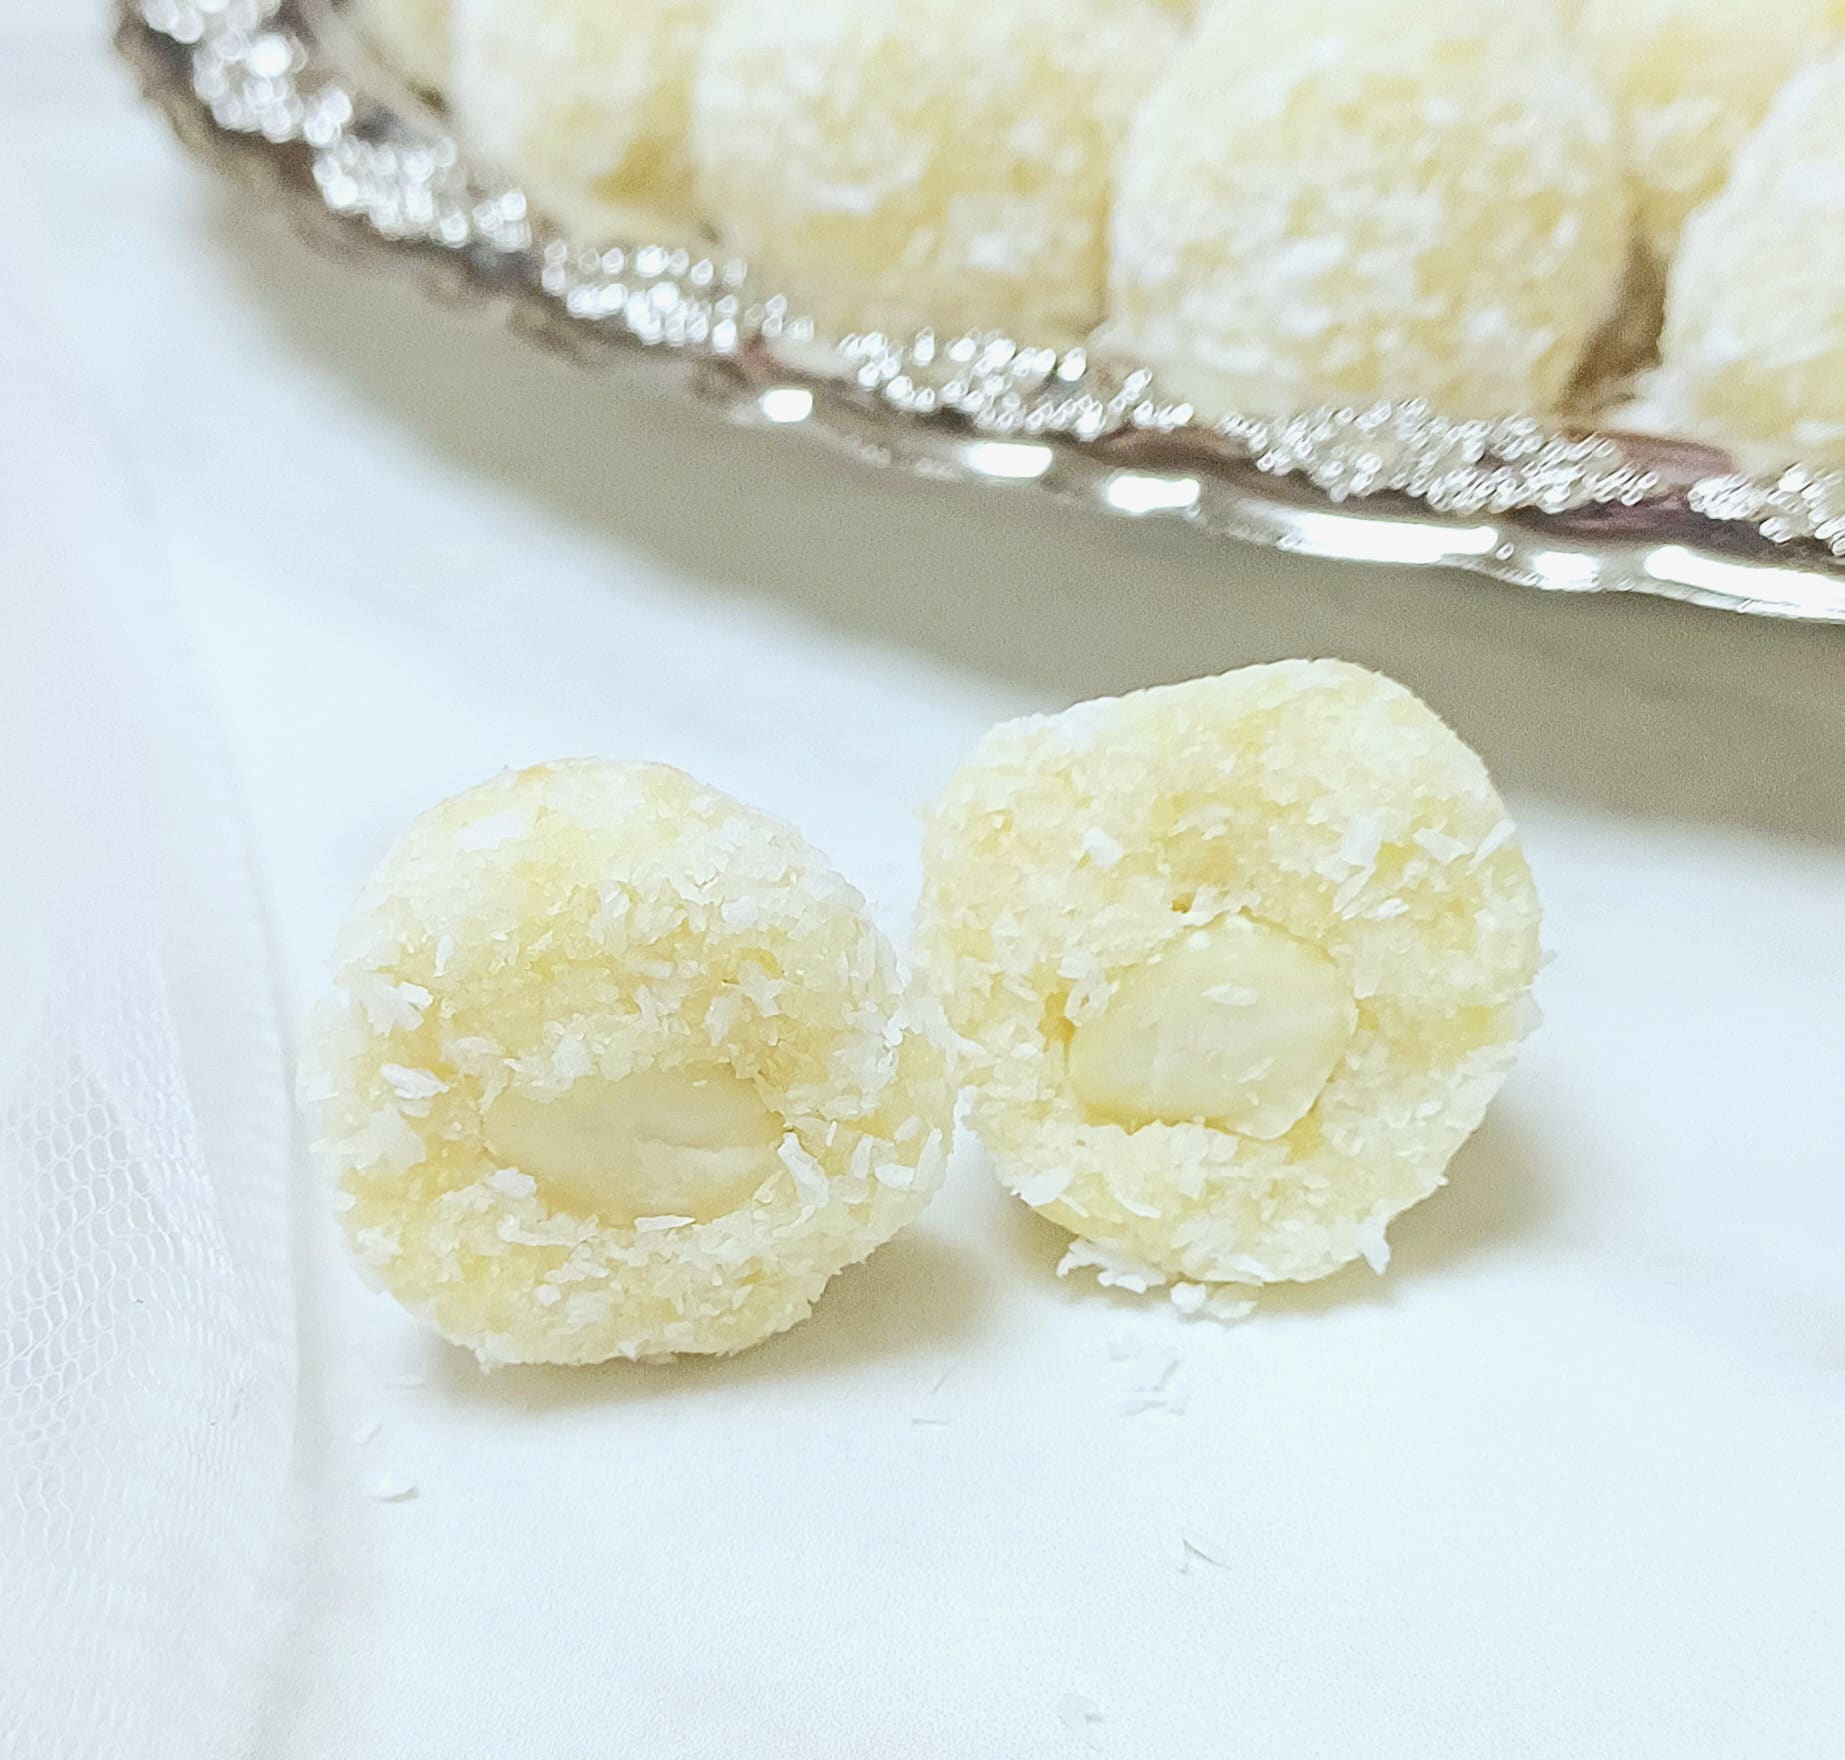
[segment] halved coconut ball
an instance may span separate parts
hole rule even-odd
[[[518,180],[532,201],[568,229],[595,243],[627,237],[654,243],[690,230],[691,176],[687,145],[691,88],[700,47],[719,0],[456,0],[451,100],[459,131],[473,152],[493,161]]]
[[[300,1086],[353,1248],[400,1301],[487,1362],[567,1362],[740,1350],[803,1319],[832,1275],[867,1255],[919,1213],[940,1179],[953,1108],[938,1044],[910,1026],[893,954],[853,892],[791,828],[663,766],[577,761],[510,773],[441,804],[412,823],[367,886],[341,936],[333,996],[315,1019]]]
[[[917,939],[918,969],[965,1040],[972,1123],[1006,1187],[1088,1244],[1070,1257],[1130,1286],[1252,1284],[1319,1278],[1362,1254],[1382,1267],[1387,1223],[1434,1190],[1511,1066],[1538,957],[1539,905],[1511,824],[1479,758],[1402,686],[1352,665],[1323,661],[1270,664],[1001,725],[978,746],[929,814]]]
[[[1179,38],[1178,20],[1166,0],[766,0],[726,7],[709,40],[696,91],[692,142],[704,215],[802,310],[832,332],[1003,329],[1023,341],[1074,341],[1102,315],[1107,206],[1114,158],[1128,116]]]
[[[1738,151],[1727,187],[1691,219],[1669,281],[1659,388],[1675,419],[1741,450],[1766,467],[1800,461],[1845,469],[1845,49],[1791,81],[1755,134]]]
[[[1138,112],[1120,161],[1111,230],[1110,335],[1210,417],[1238,409],[1277,414],[1330,402],[1420,397],[1452,417],[1492,417],[1553,407],[1563,400],[1589,343],[1616,310],[1631,246],[1613,112],[1545,7],[1479,5],[1476,0],[1217,0]]]

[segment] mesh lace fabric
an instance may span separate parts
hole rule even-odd
[[[0,654],[0,1498],[0,1749],[28,1760],[213,1760],[234,1750],[265,1625],[263,1588],[287,1466],[293,1407],[294,1354],[285,1213],[286,1108],[265,938],[243,840],[198,679],[156,588],[153,546],[134,526],[107,451],[77,417],[77,399],[49,366],[44,333],[11,293],[0,263],[0,575],[8,607]]]

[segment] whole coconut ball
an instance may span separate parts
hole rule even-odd
[[[1121,159],[1111,233],[1111,334],[1208,413],[1243,408],[1271,414],[1330,402],[1419,395],[1450,416],[1495,416],[1559,405],[1591,340],[1615,310],[1629,255],[1628,215],[1611,109],[1546,10],[1432,0],[1218,0],[1138,112]]]
[[[1576,26],[1586,57],[1617,104],[1640,227],[1657,257],[1669,262],[1689,214],[1724,186],[1733,155],[1790,77],[1845,36],[1845,0],[1774,0],[1764,5],[1745,0],[1580,0]]]
[[[687,146],[691,88],[700,47],[718,0],[456,0],[451,103],[461,135],[475,153],[493,161],[518,180],[534,203],[570,230],[595,241],[662,231],[669,236],[690,230],[691,169]]]
[[[1845,469],[1845,49],[1793,79],[1736,155],[1727,186],[1689,221],[1669,280],[1660,383],[1671,410],[1687,427],[1760,456],[1763,464],[1800,460]]]
[[[708,42],[694,100],[693,147],[701,208],[710,222],[802,310],[831,332],[1000,329],[1029,341],[1070,341],[1094,325],[1103,307],[1106,219],[1113,162],[1127,118],[1179,38],[1179,17],[1167,0],[763,0],[726,7]]]

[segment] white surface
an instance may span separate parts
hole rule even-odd
[[[252,1751],[266,1760],[941,1757],[1118,1756],[1826,1757],[1844,1720],[1845,1450],[1845,1154],[1836,1128],[1845,980],[1845,642],[1645,604],[1555,602],[1468,581],[1317,566],[896,481],[622,395],[314,260],[237,209],[136,112],[81,15],[0,0],[0,152],[23,203],[10,241],[98,381],[155,505],[160,547],[201,629],[248,791],[292,1002],[309,993],[337,918],[369,862],[412,811],[503,764],[586,750],[668,758],[801,823],[902,929],[916,879],[913,810],[992,716],[1283,653],[1340,653],[1405,677],[1484,751],[1513,799],[1550,912],[1545,1027],[1447,1191],[1397,1226],[1389,1278],[1353,1271],[1227,1330],[1055,1282],[1056,1236],[964,1170],[918,1230],[840,1282],[809,1326],[731,1364],[483,1377],[358,1285],[313,1190],[299,1197],[304,1392],[291,1543],[274,1585],[289,1624]],[[1119,1414],[1145,1363],[1109,1355],[1120,1333],[1177,1353],[1187,1410]]]

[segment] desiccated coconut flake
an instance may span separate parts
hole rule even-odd
[[[1056,1276],[1067,1277],[1074,1270],[1092,1268],[1097,1271],[1097,1283],[1106,1288],[1120,1288],[1143,1294],[1167,1281],[1163,1274],[1126,1253],[1106,1243],[1077,1239],[1067,1248],[1056,1268]]]
[[[530,1196],[537,1190],[537,1182],[516,1168],[507,1167],[494,1170],[487,1178],[486,1184],[496,1192],[508,1197],[519,1198]]]
[[[1469,866],[1474,869],[1485,862],[1515,835],[1515,827],[1509,819],[1502,818],[1488,831],[1474,851]]]
[[[379,1071],[400,1101],[412,1103],[426,1101],[445,1091],[447,1084],[432,1072],[407,1068],[396,1064],[384,1064]]]
[[[1246,1318],[1255,1311],[1256,1297],[1251,1289],[1234,1284],[1215,1287],[1205,1302],[1205,1314],[1221,1323],[1232,1323]]]
[[[1092,826],[1085,831],[1082,842],[1083,851],[1091,860],[1104,867],[1118,866],[1125,854],[1125,847],[1116,839],[1097,827]]]
[[[1057,1714],[1064,1727],[1076,1736],[1093,1752],[1102,1752],[1101,1724],[1106,1714],[1103,1706],[1092,1698],[1077,1693],[1066,1693],[1058,1701]]]
[[[1131,1417],[1154,1411],[1162,1411],[1174,1416],[1182,1416],[1188,1408],[1189,1396],[1182,1391],[1131,1394],[1118,1402],[1117,1409],[1119,1416]]]
[[[1156,1346],[1141,1349],[1133,1360],[1135,1365],[1129,1375],[1129,1386],[1132,1391],[1142,1393],[1157,1393],[1164,1389],[1181,1362],[1180,1353],[1169,1348]]]
[[[1226,1570],[1230,1568],[1227,1562],[1218,1552],[1200,1543],[1189,1534],[1181,1530],[1177,1535],[1177,1552],[1176,1567],[1181,1574],[1189,1574],[1193,1562],[1199,1562],[1219,1570]]]
[[[364,1484],[364,1495],[374,1501],[396,1503],[410,1500],[417,1496],[419,1488],[415,1481],[393,1470],[385,1469],[373,1474]]]

